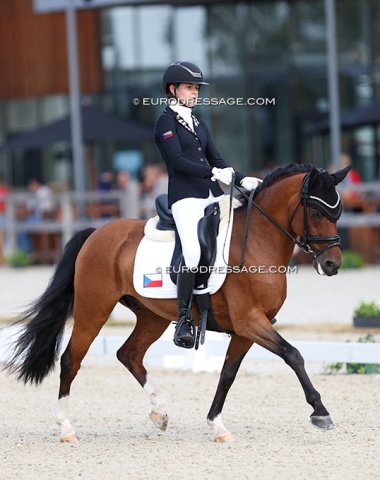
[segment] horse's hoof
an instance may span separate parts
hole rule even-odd
[[[60,442],[63,443],[74,443],[78,442],[78,439],[75,434],[73,435],[62,437],[60,438]]]
[[[158,428],[163,431],[166,431],[168,425],[168,421],[169,419],[167,414],[165,413],[163,414],[159,412],[151,411],[150,415],[149,416],[154,425]]]
[[[311,418],[311,423],[315,426],[321,429],[332,429],[334,428],[334,424],[330,416],[331,415],[323,416],[313,416],[313,415],[309,418]]]
[[[214,441],[217,443],[227,443],[232,442],[235,440],[231,433],[225,433],[223,434],[221,434],[216,437],[215,437]]]

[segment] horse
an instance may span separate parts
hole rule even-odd
[[[254,193],[244,195],[249,199],[234,212],[229,258],[229,265],[236,266],[240,260],[241,270],[228,273],[221,288],[211,296],[213,315],[221,329],[232,333],[214,398],[206,419],[213,431],[213,441],[228,442],[234,440],[233,434],[223,424],[222,411],[227,395],[248,350],[256,343],[283,359],[297,375],[308,403],[313,409],[310,417],[312,425],[322,429],[331,429],[335,424],[308,376],[301,353],[283,338],[271,323],[286,299],[286,274],[281,266],[289,266],[295,243],[312,256],[314,267],[318,273],[330,276],[336,275],[342,263],[339,237],[337,233],[337,221],[343,208],[336,186],[347,175],[349,168],[330,174],[311,165],[292,164],[279,168],[268,175]],[[151,404],[150,418],[156,427],[164,431],[168,425],[167,406],[163,392],[143,365],[144,356],[148,348],[159,339],[170,324],[177,319],[176,299],[155,299],[139,296],[134,288],[132,278],[136,250],[144,234],[145,221],[136,219],[116,219],[98,229],[88,228],[76,233],[67,243],[46,290],[15,323],[24,322],[22,334],[14,341],[14,348],[4,367],[20,381],[38,385],[54,368],[60,353],[61,342],[66,321],[73,316],[74,322],[70,340],[60,359],[60,380],[57,411],[55,419],[60,429],[60,442],[76,442],[77,437],[68,415],[70,388],[88,350],[118,302],[132,310],[136,316],[135,326],[130,336],[116,353],[117,358],[136,379],[147,395]],[[261,274],[250,274],[249,266],[261,266]],[[195,322],[196,312],[193,306]]]

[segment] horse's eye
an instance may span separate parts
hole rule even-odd
[[[316,220],[322,218],[322,213],[315,209],[310,208],[312,209],[309,210],[309,214],[311,218]]]

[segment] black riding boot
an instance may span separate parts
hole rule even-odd
[[[178,346],[185,348],[191,348],[194,346],[195,336],[195,329],[191,314],[193,289],[194,289],[195,273],[188,271],[181,271],[178,273],[177,284],[178,310],[178,320],[175,331],[174,338],[174,343]]]

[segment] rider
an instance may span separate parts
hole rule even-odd
[[[220,199],[224,194],[216,179],[227,186],[231,184],[234,170],[223,160],[215,146],[210,133],[205,123],[193,116],[192,111],[197,102],[200,86],[209,84],[203,81],[203,75],[199,67],[189,62],[174,62],[167,68],[163,76],[163,87],[169,103],[158,119],[155,128],[155,141],[166,164],[169,177],[168,200],[182,245],[183,259],[177,280],[178,318],[174,342],[179,346],[190,348],[194,345],[193,331],[186,315],[191,303],[195,279],[195,271],[200,261],[201,251],[197,234],[197,224],[204,215],[204,208]],[[235,184],[249,190],[255,189],[261,181],[254,177],[248,177],[235,172]]]

